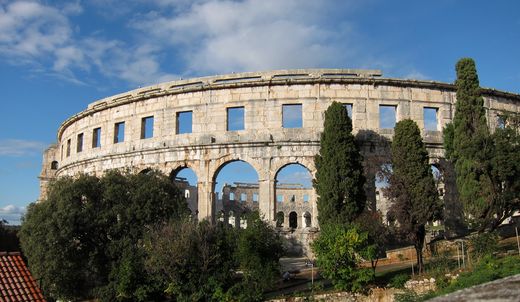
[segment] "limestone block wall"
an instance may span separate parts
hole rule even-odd
[[[324,111],[334,101],[352,105],[353,130],[361,141],[368,180],[367,194],[371,203],[375,204],[375,188],[371,183],[381,164],[388,160],[388,144],[393,134],[393,129],[382,129],[379,122],[380,105],[395,106],[397,121],[407,118],[415,120],[421,129],[433,163],[442,161],[443,154],[441,129],[453,118],[455,99],[455,86],[446,83],[382,78],[380,70],[306,69],[234,74],[169,82],[134,90],[97,101],[89,105],[87,109],[67,119],[59,128],[56,144],[45,152],[41,175],[41,198],[45,197],[47,182],[56,177],[81,173],[101,174],[110,169],[128,168],[138,171],[148,168],[154,168],[170,174],[185,166],[191,168],[197,176],[198,218],[215,217],[216,198],[213,194],[216,174],[223,166],[231,161],[242,160],[252,165],[259,175],[258,193],[259,199],[258,208],[267,220],[274,222],[277,213],[282,206],[277,204],[275,182],[277,171],[291,163],[303,164],[314,176],[314,157],[319,150],[319,136],[323,129]],[[490,89],[483,89],[489,124],[495,128],[497,116],[505,112],[519,112],[520,96]],[[300,104],[302,109],[302,128],[283,128],[283,105]],[[244,130],[228,131],[227,108],[244,107]],[[437,128],[432,131],[425,130],[423,111],[425,107],[437,109]],[[178,113],[192,111],[192,132],[179,134]],[[143,119],[147,117],[153,117],[153,136],[143,139]],[[115,143],[116,123],[125,124],[123,141]],[[315,198],[311,200],[313,222],[317,216]],[[99,127],[99,147],[95,143],[95,131]],[[56,169],[50,169],[53,162],[57,163]]]

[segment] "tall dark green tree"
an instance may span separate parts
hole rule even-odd
[[[438,195],[430,165],[427,151],[421,137],[420,131],[416,123],[409,118],[396,123],[395,132],[391,148],[392,152],[392,172],[389,178],[389,185],[384,192],[391,202],[390,215],[398,221],[400,232],[413,242],[416,251],[418,270],[422,272],[423,264],[422,251],[426,232],[424,227],[427,223],[441,218],[443,205]]]
[[[313,182],[317,195],[318,217],[320,224],[335,223],[351,223],[364,209],[366,202],[366,197],[364,189],[365,180],[362,163],[363,159],[358,146],[352,132],[352,123],[343,104],[334,101],[325,112],[324,130],[321,134],[319,154],[315,156],[316,176]]]
[[[480,206],[481,217],[479,224],[481,230],[487,229],[492,230],[496,229],[505,219],[512,216],[515,212],[520,210],[520,129],[518,126],[518,115],[510,115],[507,124],[504,128],[498,128],[491,136],[493,150],[492,155],[488,159],[485,175],[489,182],[490,189],[486,193],[487,200],[484,204]]]
[[[474,227],[481,231],[494,229],[518,208],[519,198],[515,191],[518,186],[514,179],[520,174],[516,160],[518,152],[518,131],[514,129],[499,129],[491,135],[486,120],[484,104],[474,61],[469,58],[463,58],[456,63],[457,81],[457,98],[456,109],[453,124],[449,124],[444,130],[444,142],[447,158],[454,163],[459,198],[463,205],[465,214],[471,227]]]
[[[454,161],[455,166],[457,189],[467,217],[482,217],[487,197],[482,193],[490,187],[485,178],[485,166],[491,154],[491,145],[488,128],[486,122],[484,104],[479,85],[479,81],[474,61],[469,58],[463,58],[457,62],[456,67],[457,78],[456,82],[457,92],[457,100],[452,133],[449,129],[445,138],[445,143],[448,158]]]

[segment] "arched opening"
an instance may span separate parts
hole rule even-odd
[[[153,171],[152,168],[146,168],[142,170],[138,173],[141,174],[146,174],[144,175],[151,173]]]
[[[219,211],[217,215],[217,221],[222,222],[222,223],[225,222],[225,215],[223,211]]]
[[[214,182],[214,186],[213,190],[215,198],[215,212],[223,211],[227,213],[233,212],[236,217],[228,216],[228,223],[237,227],[247,227],[247,221],[240,219],[240,217],[246,217],[242,214],[259,209],[259,205],[258,200],[253,202],[253,195],[258,196],[259,190],[258,179],[258,175],[255,169],[248,162],[237,160],[225,163],[218,169],[213,178]]]
[[[441,171],[437,165],[436,163],[430,165],[430,167],[435,183],[436,188],[440,199],[444,200],[445,192],[445,188],[443,176]],[[442,220],[438,220],[431,223],[436,228],[442,225]],[[433,234],[436,234],[438,230],[434,230]]]
[[[232,227],[236,227],[236,219],[234,211],[229,211],[228,218],[228,224],[232,226]]]
[[[297,213],[293,211],[289,215],[289,227],[293,229],[296,229],[298,226],[298,217]]]
[[[392,173],[392,167],[391,163],[385,163],[380,166],[378,171],[376,171],[375,178],[374,183],[375,181],[375,209],[380,212],[381,212],[384,218],[382,219],[388,224],[387,218],[387,214],[390,208],[391,204],[389,200],[385,194],[385,190],[389,185],[389,180]]]
[[[304,225],[306,227],[311,227],[312,223],[312,217],[310,213],[309,212],[305,212],[303,215]]]
[[[57,170],[58,168],[58,162],[56,161],[52,161],[51,164],[51,170]]]
[[[240,218],[240,228],[245,229],[247,228],[247,220],[245,216],[246,215],[242,215]]]
[[[284,215],[285,215],[282,211],[278,211],[280,212],[277,212],[276,217],[276,227],[281,228],[279,227],[283,227],[284,223],[284,219],[285,219]]]
[[[197,177],[195,173],[191,168],[185,167],[179,167],[178,169],[174,170],[170,173],[170,178],[177,186],[181,191],[183,195],[186,199],[189,209],[191,210],[192,216],[197,217],[198,215],[198,194]]]
[[[312,187],[312,175],[306,167],[297,163],[292,163],[282,167],[277,173],[275,179],[276,183],[275,190],[276,202],[275,202],[278,213],[291,213],[290,215],[296,215],[295,211],[312,213],[314,201],[313,198],[314,194],[314,190]],[[296,229],[298,217],[294,216],[293,220],[289,219],[289,227]],[[277,226],[278,224],[278,215],[277,218]]]

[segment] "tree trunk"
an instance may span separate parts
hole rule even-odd
[[[423,263],[422,252],[422,248],[417,246],[415,246],[417,259],[417,266],[418,274],[421,274],[423,271]]]
[[[372,259],[371,260],[371,264],[373,271],[374,275],[375,275],[377,263],[378,263],[379,258],[375,259],[376,260]]]
[[[417,263],[418,272],[420,275],[423,271],[423,258],[422,251],[424,244],[425,236],[426,232],[425,227],[426,226],[422,225],[420,226],[419,226],[417,231],[416,234],[416,241],[414,245],[415,249],[416,249]]]

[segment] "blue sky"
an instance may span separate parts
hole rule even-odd
[[[92,101],[141,86],[168,80],[233,72],[291,68],[380,68],[387,77],[424,79],[452,82],[455,77],[453,66],[460,57],[469,56],[476,60],[482,86],[520,93],[520,1],[466,1],[444,0],[435,1],[267,0],[224,1],[210,0],[161,0],[19,1],[0,0],[0,102],[2,106],[0,124],[0,217],[15,222],[24,208],[38,197],[38,179],[42,150],[56,139],[56,131],[62,121],[85,108]]]

